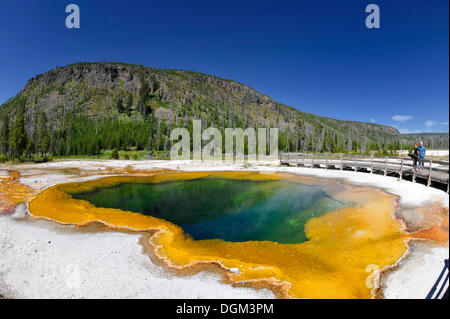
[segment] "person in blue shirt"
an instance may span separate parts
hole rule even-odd
[[[423,169],[424,165],[424,161],[426,152],[426,148],[423,145],[423,141],[420,142],[420,147],[418,148],[419,154],[419,169]]]

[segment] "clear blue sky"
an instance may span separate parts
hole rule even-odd
[[[57,66],[83,61],[119,61],[156,67],[193,70],[235,80],[248,85],[278,101],[305,111],[341,119],[364,121],[393,125],[403,132],[429,131],[436,132],[448,132],[449,107],[449,4],[447,0],[409,1],[350,0],[270,1],[213,1],[179,0],[161,1],[27,0],[0,0],[0,103],[4,102],[23,88],[29,78]],[[379,4],[381,12],[381,29],[367,29],[365,25],[365,6],[371,3]],[[70,3],[79,4],[81,11],[81,28],[69,30],[65,26],[65,7]]]

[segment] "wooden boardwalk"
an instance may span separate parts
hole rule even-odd
[[[427,186],[435,187],[449,192],[449,165],[448,161],[434,161],[431,159],[426,159],[424,168],[415,170],[413,164],[412,158],[362,156],[362,155],[324,154],[286,153],[279,153],[281,165],[316,168],[346,170],[351,170],[357,172],[363,172],[379,174],[387,176],[393,176],[414,182],[418,181],[426,183]]]

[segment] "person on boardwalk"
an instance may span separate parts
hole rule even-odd
[[[419,159],[419,150],[418,145],[416,142],[414,145],[414,148],[412,156],[411,156],[413,160],[413,163],[414,171],[417,171],[417,163]]]
[[[423,141],[420,142],[420,147],[418,148],[419,154],[419,169],[421,169],[421,171],[424,167],[424,163],[426,151],[426,149],[423,145]]]

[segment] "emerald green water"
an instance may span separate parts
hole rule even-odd
[[[221,239],[232,242],[251,241],[272,241],[282,243],[299,243],[307,240],[304,231],[304,225],[311,217],[318,217],[332,210],[346,206],[346,205],[330,197],[318,186],[307,185],[283,181],[257,181],[222,179],[209,177],[193,180],[168,182],[152,184],[125,183],[109,188],[100,188],[88,193],[72,194],[74,198],[86,200],[98,207],[115,208],[149,215],[169,221],[179,226],[195,240],[210,239]]]

